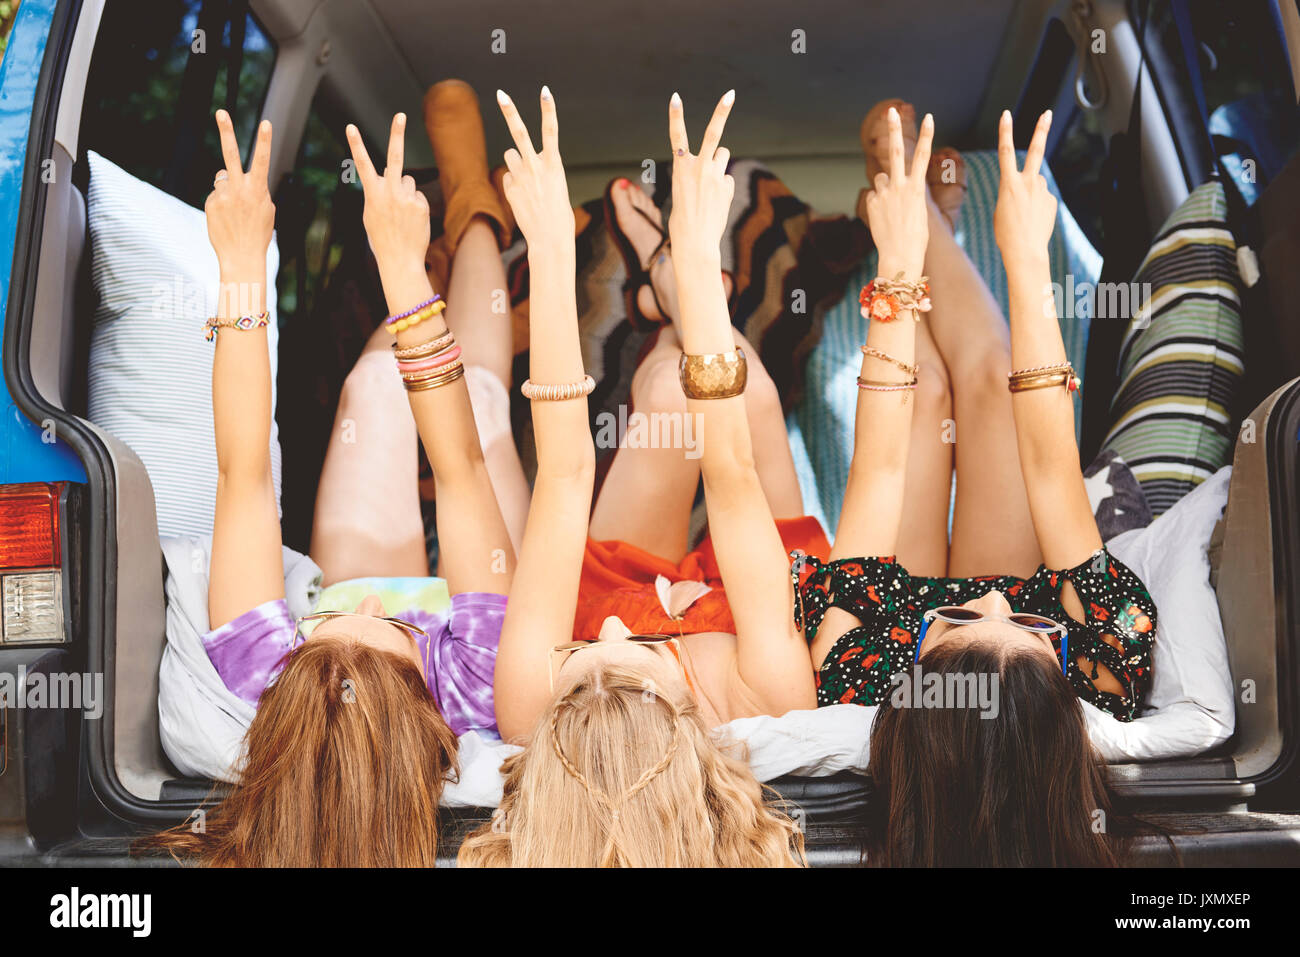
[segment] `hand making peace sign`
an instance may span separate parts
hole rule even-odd
[[[255,276],[265,271],[267,250],[274,226],[275,210],[268,189],[268,177],[272,128],[268,121],[261,121],[249,171],[244,173],[239,148],[229,113],[219,109],[215,115],[225,167],[216,173],[213,190],[204,205],[209,237],[216,253],[223,276]]]

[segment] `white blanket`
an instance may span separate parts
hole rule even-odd
[[[1147,527],[1117,536],[1107,546],[1145,582],[1158,608],[1158,624],[1153,653],[1153,687],[1140,718],[1126,724],[1083,702],[1091,740],[1106,760],[1116,762],[1195,756],[1217,746],[1232,734],[1234,723],[1233,689],[1216,598],[1209,582],[1208,542],[1226,502],[1230,467],[1225,467]],[[253,711],[224,688],[200,641],[207,628],[207,542],[189,537],[163,540],[167,562],[168,638],[162,664],[159,709],[164,747],[175,766],[187,775],[230,780]],[[783,715],[740,719],[718,729],[719,742],[739,747],[760,780],[768,781],[784,775],[827,776],[844,770],[866,772],[869,735],[876,710],[847,704]],[[450,806],[496,806],[501,796],[500,762],[520,749],[470,732],[460,738],[460,777],[445,790],[443,802]],[[308,558],[286,549],[286,591],[292,614],[305,614],[312,607],[321,572]]]

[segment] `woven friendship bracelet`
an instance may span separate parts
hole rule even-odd
[[[207,319],[204,325],[205,333],[205,339],[210,342],[215,340],[218,330],[228,328],[243,331],[250,331],[257,328],[262,328],[269,325],[269,311],[265,311],[256,315],[245,315],[232,320],[220,320],[214,317]]]

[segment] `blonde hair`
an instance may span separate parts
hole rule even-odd
[[[492,820],[467,837],[459,850],[458,866],[505,867],[789,867],[805,865],[802,834],[790,817],[765,799],[764,789],[746,764],[724,753],[714,742],[693,699],[675,703],[648,688],[643,674],[608,664],[585,675],[575,686],[557,696],[539,722],[527,749],[504,762],[504,797]]]
[[[208,812],[202,829],[186,824],[134,843],[134,854],[163,854],[209,866],[256,867],[427,867],[435,864],[438,838],[438,805],[445,783],[457,770],[457,740],[439,710],[414,662],[351,639],[331,637],[309,640],[294,651],[279,678],[264,691],[245,739],[245,759],[237,782],[223,802]]]

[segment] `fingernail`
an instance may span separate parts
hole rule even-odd
[[[1045,110],[1044,117],[1045,119],[1050,122],[1052,118],[1053,114],[1051,109]]]
[[[511,102],[507,94],[499,88],[496,93],[499,104],[505,105]]]
[[[548,86],[544,85],[541,91],[541,96],[543,100],[550,101],[552,98],[552,96]]]
[[[1004,109],[1001,119],[1004,121],[1011,121],[1011,115],[1009,109]]]
[[[734,102],[735,96],[735,90],[731,89],[724,94],[722,98],[724,105],[730,106]]]
[[[404,126],[406,119],[406,114],[399,112],[395,118],[398,125]]]
[[[893,120],[900,119],[898,111],[895,107],[891,106],[888,111],[888,117]]]
[[[621,189],[625,189],[629,186],[629,181],[625,178],[619,178],[616,182],[616,187]]]
[[[670,100],[670,105],[674,108],[681,108],[682,102],[678,93],[674,92]]]

